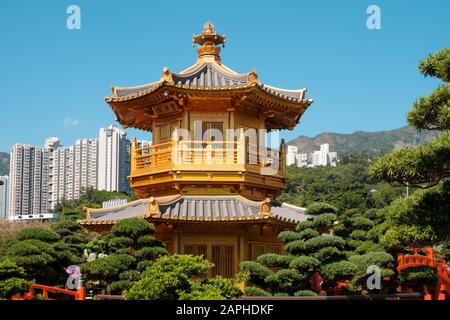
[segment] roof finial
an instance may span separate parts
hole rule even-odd
[[[204,24],[203,28],[204,32],[201,34],[193,36],[193,44],[199,44],[198,52],[199,54],[199,58],[212,58],[216,60],[220,61],[220,49],[217,45],[224,44],[226,40],[225,37],[214,31],[214,25],[209,21]]]

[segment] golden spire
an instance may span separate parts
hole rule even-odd
[[[199,58],[207,57],[211,57],[216,60],[220,61],[220,48],[217,46],[226,42],[225,36],[223,36],[214,31],[214,25],[209,21],[203,25],[203,30],[204,30],[202,34],[196,35],[193,36],[193,45],[197,44],[201,45],[198,48]]]

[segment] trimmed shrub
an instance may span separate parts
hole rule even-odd
[[[287,243],[297,240],[301,240],[302,239],[300,234],[298,232],[288,231],[282,231],[282,232],[278,234],[278,238]]]
[[[319,295],[315,292],[311,290],[301,290],[296,292],[295,291],[294,296],[317,296]]]
[[[288,267],[290,262],[294,259],[294,257],[289,255],[281,255],[270,253],[257,257],[257,261],[266,265],[269,267],[279,267],[281,268]]]
[[[319,260],[313,257],[307,256],[301,256],[296,258],[290,263],[289,267],[297,270],[302,273],[307,272],[311,272],[315,271],[319,268],[321,264]]]
[[[20,241],[27,240],[39,240],[45,242],[54,242],[59,240],[60,236],[55,232],[51,230],[43,228],[37,227],[33,227],[25,229],[24,229],[20,231],[16,234],[16,239]]]
[[[315,216],[326,213],[331,213],[335,214],[339,211],[338,210],[337,208],[327,203],[323,202],[315,202],[307,207],[305,214],[311,215],[315,215]]]
[[[260,288],[256,287],[247,287],[245,288],[244,289],[244,294],[247,296],[270,296],[272,295],[268,292]]]

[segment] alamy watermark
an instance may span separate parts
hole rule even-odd
[[[380,30],[381,28],[381,10],[379,6],[377,5],[369,5],[367,8],[366,13],[370,15],[369,16],[366,21],[366,25],[369,30]]]
[[[81,10],[79,6],[77,5],[71,4],[73,5],[68,6],[65,13],[69,14],[66,21],[66,25],[67,29],[72,30],[80,30],[81,28]]]

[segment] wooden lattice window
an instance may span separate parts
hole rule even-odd
[[[191,254],[195,256],[199,256],[201,255],[204,257],[206,257],[207,247],[206,245],[200,244],[185,244],[184,247],[184,254]]]
[[[211,261],[215,266],[212,271],[212,277],[217,275],[222,276],[226,278],[231,278],[234,274],[234,264],[233,245],[212,245],[211,248],[212,252],[211,253]]]
[[[280,246],[269,245],[261,244],[252,244],[251,247],[251,260],[256,260],[257,257],[264,254],[271,253],[279,254],[281,253],[281,249]]]

